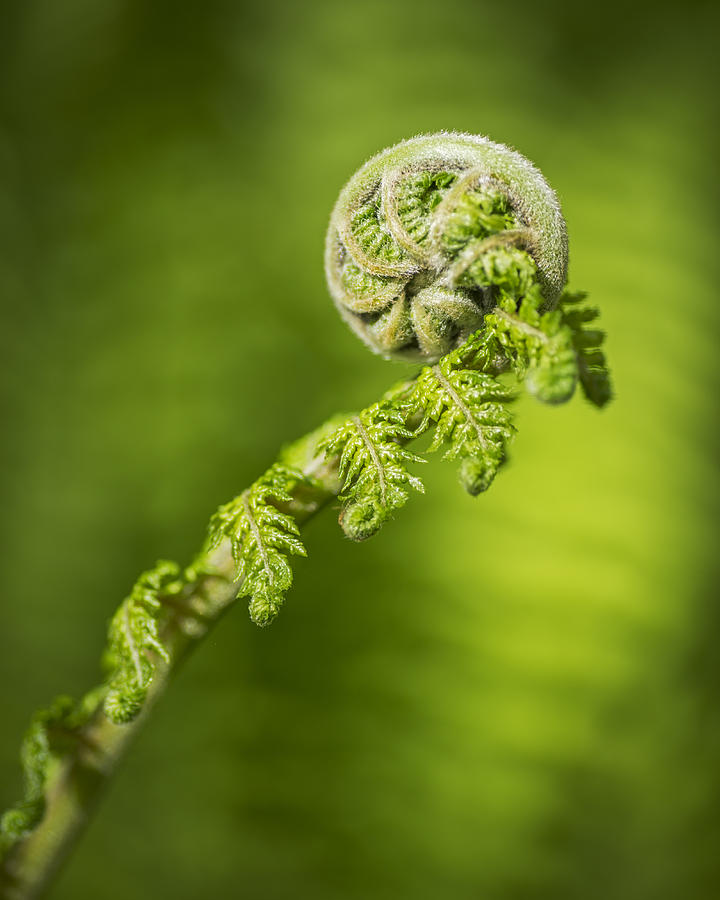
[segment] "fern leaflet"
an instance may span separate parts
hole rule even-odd
[[[445,446],[444,459],[461,460],[459,472],[461,483],[473,496],[488,489],[506,456],[506,446],[514,430],[506,404],[512,399],[511,393],[493,377],[481,371],[466,368],[461,364],[468,353],[469,344],[443,358],[438,364],[422,369],[410,397],[415,409],[423,417],[416,433],[422,434],[435,424],[435,431],[429,450],[434,451]]]
[[[599,310],[594,307],[580,307],[579,305],[587,296],[585,292],[571,292],[565,291],[559,301],[565,323],[571,331],[573,345],[577,358],[580,383],[585,397],[598,408],[604,407],[612,398],[612,386],[604,352],[600,349],[606,335],[602,330],[584,327],[598,318]]]
[[[217,511],[210,521],[208,548],[212,549],[229,538],[240,584],[238,595],[250,597],[249,609],[252,620],[261,627],[269,624],[276,616],[292,583],[293,573],[288,559],[289,555],[307,556],[306,550],[299,536],[299,529],[293,516],[277,507],[293,501],[292,491],[300,484],[312,484],[312,479],[295,469],[277,462],[247,490]]]
[[[75,704],[71,698],[65,696],[57,698],[49,708],[36,712],[21,745],[21,761],[25,786],[24,799],[13,807],[7,810],[0,821],[0,855],[7,851],[13,844],[32,830],[41,820],[45,810],[45,788],[49,764],[51,759],[50,738],[49,732],[53,725],[60,724],[72,713]]]
[[[473,272],[475,283],[494,291],[496,306],[485,318],[487,338],[494,339],[513,367],[518,378],[525,380],[528,391],[538,399],[548,404],[557,404],[569,400],[573,393],[578,379],[578,362],[571,329],[565,322],[561,310],[543,312],[545,301],[537,275],[537,268],[531,257],[523,250],[505,246],[491,249],[478,260]]]
[[[152,569],[142,574],[111,620],[108,635],[108,645],[104,661],[109,673],[107,684],[108,688],[104,703],[104,710],[109,719],[116,723],[128,722],[140,712],[155,674],[157,657],[169,663],[169,653],[159,640],[158,619],[162,607],[161,596],[177,593],[184,585],[180,568],[176,563],[162,560]]]
[[[13,846],[33,830],[43,818],[47,801],[47,781],[53,761],[68,753],[70,748],[78,744],[80,730],[100,705],[105,686],[89,691],[78,704],[69,696],[58,696],[48,708],[36,711],[22,742],[20,755],[24,784],[24,796],[22,800],[4,813],[0,821],[0,858],[4,857]]]
[[[406,469],[409,462],[425,462],[422,458],[404,449],[402,443],[412,439],[413,433],[405,426],[409,408],[399,400],[385,399],[364,410],[344,423],[321,444],[327,456],[340,455],[339,474],[343,485],[340,497],[344,504],[340,517],[340,523],[347,536],[356,541],[364,540],[375,534],[390,517],[393,511],[403,506],[408,498],[407,486],[423,493],[423,483]]]

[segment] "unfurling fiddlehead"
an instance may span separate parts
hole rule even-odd
[[[264,626],[274,619],[293,580],[290,557],[307,555],[298,527],[336,496],[343,502],[339,521],[349,538],[362,541],[376,533],[423,483],[408,468],[425,460],[405,448],[410,441],[429,434],[430,448],[459,463],[460,482],[472,496],[487,490],[505,459],[514,428],[509,407],[514,395],[507,379],[513,375],[539,400],[553,405],[570,399],[578,383],[591,403],[603,407],[612,396],[599,330],[592,327],[598,312],[578,305],[585,295],[565,292],[568,238],[557,198],[539,171],[520,154],[480,136],[441,134],[414,138],[381,153],[365,164],[343,189],[332,215],[326,243],[326,270],[330,292],[343,318],[376,353],[423,363],[419,372],[355,415],[338,417],[283,450],[280,458],[256,482],[213,515],[205,545],[189,569],[164,561],[142,575],[110,622],[105,681],[77,703],[63,696],[35,716],[21,751],[26,783],[25,798],[2,817],[0,832],[0,885],[13,900],[34,896],[85,819],[89,803],[121,751],[150,693],[158,693],[179,659],[238,596],[248,596],[251,618]]]
[[[436,427],[430,450],[445,446],[445,458],[460,460],[460,481],[472,495],[487,489],[504,460],[513,428],[507,406],[512,394],[496,379],[509,368],[540,401],[553,404],[569,400],[579,380],[589,399],[600,407],[610,399],[609,381],[600,345],[603,333],[583,328],[597,313],[574,308],[581,295],[564,293],[568,259],[566,227],[557,198],[539,171],[517,152],[475,135],[441,134],[414,138],[381,153],[362,166],[344,188],[333,211],[326,241],[326,272],[330,291],[343,318],[371,349],[387,357],[426,362],[414,384],[395,393],[390,402],[364,411],[364,434],[394,413],[398,434],[392,439],[399,446],[414,415],[417,435]],[[340,473],[346,481],[340,498],[347,502],[340,520],[347,534],[356,539],[370,536],[407,497],[400,487],[394,502],[388,502],[376,484],[370,492],[364,480],[357,489],[355,471],[345,461]],[[385,451],[405,484],[421,487],[402,465],[410,460],[399,447]],[[326,445],[332,450],[344,445],[343,459],[347,460],[347,446],[338,435]]]
[[[486,265],[488,254],[503,248],[524,248],[537,266],[535,278],[549,307],[555,304],[565,284],[567,269],[567,234],[557,197],[539,171],[519,154],[482,137],[458,134],[443,134],[414,138],[376,155],[357,172],[342,191],[332,215],[326,243],[326,272],[331,293],[343,317],[372,349],[384,355],[433,362],[457,346],[483,325],[483,318],[496,304]]]

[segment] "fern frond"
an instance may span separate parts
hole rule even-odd
[[[100,702],[99,691],[90,692],[79,704],[67,696],[57,697],[49,707],[35,713],[22,742],[20,756],[24,785],[24,796],[22,800],[4,813],[0,821],[0,857],[4,856],[13,845],[32,831],[42,819],[46,808],[46,785],[54,756],[67,752],[69,746],[76,742],[78,730],[85,724]]]
[[[588,297],[585,292],[566,292],[561,296],[560,303],[564,322],[571,331],[573,345],[577,358],[580,385],[586,398],[597,407],[602,408],[612,399],[612,385],[605,355],[601,347],[606,334],[598,328],[585,328],[588,324],[594,322],[599,316],[599,310],[594,307],[582,307],[578,305]]]
[[[414,410],[423,416],[416,434],[425,433],[434,423],[435,431],[429,450],[435,451],[445,446],[444,459],[461,460],[459,474],[461,483],[470,494],[476,495],[488,489],[506,456],[506,447],[514,430],[506,404],[513,399],[511,392],[490,375],[477,370],[465,368],[462,363],[468,354],[483,350],[483,338],[471,339],[466,346],[445,357],[438,364],[422,369],[411,395]]]
[[[180,567],[174,562],[162,560],[152,569],[142,574],[111,620],[108,635],[108,646],[104,661],[109,672],[107,693],[104,703],[104,710],[108,718],[115,723],[124,723],[133,719],[141,710],[156,671],[157,657],[169,663],[169,653],[159,640],[158,617],[162,608],[162,596],[178,593],[184,583]]]
[[[566,324],[561,310],[542,311],[546,303],[537,276],[537,267],[527,252],[513,247],[498,247],[489,251],[477,260],[473,273],[476,284],[486,286],[495,292],[496,306],[484,319],[488,337],[494,339],[512,365],[518,378],[524,380],[528,391],[538,399],[550,404],[564,403],[572,397],[579,376],[577,356],[570,327]]]
[[[408,498],[408,486],[423,493],[424,489],[421,481],[407,470],[407,463],[426,461],[421,457],[406,450],[401,444],[413,438],[413,433],[405,426],[409,408],[402,401],[386,399],[369,407],[347,421],[321,443],[326,456],[340,455],[339,472],[343,487],[339,496],[344,505],[339,520],[346,535],[354,541],[364,540],[375,534],[397,509],[403,506]]]
[[[500,190],[490,188],[484,183],[476,184],[474,188],[469,188],[466,179],[461,179],[440,206],[433,224],[439,242],[445,252],[453,258],[457,257],[473,243],[477,243],[488,237],[517,227],[518,221],[513,211],[507,194]]]
[[[158,695],[181,657],[240,595],[249,597],[251,618],[261,626],[273,620],[293,579],[290,556],[307,555],[298,528],[338,495],[344,504],[339,522],[350,539],[363,540],[376,532],[422,483],[407,470],[410,463],[425,461],[405,448],[414,437],[433,432],[429,447],[460,463],[460,479],[471,495],[486,490],[502,464],[514,430],[509,413],[510,392],[494,378],[512,369],[537,397],[551,404],[568,400],[579,380],[587,397],[599,407],[609,402],[611,391],[594,310],[580,307],[581,295],[562,293],[567,279],[567,231],[557,198],[539,171],[518,153],[480,136],[442,132],[405,141],[367,161],[342,190],[328,224],[325,265],[330,292],[344,320],[376,353],[425,365],[415,379],[402,382],[357,416],[336,418],[284,448],[277,463],[243,493],[214,513],[206,542],[188,569],[163,561],[141,577],[110,622],[106,681],[76,704],[64,696],[34,718],[22,746],[25,797],[0,820],[0,895],[8,884],[13,898],[36,896],[83,825],[94,799],[134,732],[149,691]]]
[[[276,616],[292,583],[292,570],[288,559],[290,555],[306,556],[306,550],[299,536],[299,530],[293,516],[278,507],[293,501],[292,491],[300,484],[312,485],[312,479],[295,469],[277,462],[247,490],[217,511],[211,520],[209,530],[209,545],[212,550],[226,538],[230,540],[232,553],[237,569],[237,577],[241,582],[237,596],[250,597],[249,609],[252,620],[261,627],[269,624]]]

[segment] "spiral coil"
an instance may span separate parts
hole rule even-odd
[[[343,318],[368,346],[385,357],[434,362],[461,343],[480,326],[493,305],[492,286],[482,274],[483,262],[490,252],[502,246],[518,246],[531,255],[548,308],[553,306],[566,283],[568,250],[566,226],[556,195],[539,172],[527,159],[505,146],[479,136],[452,133],[414,137],[380,153],[364,164],[343,188],[332,214],[326,242],[325,267],[330,292]]]

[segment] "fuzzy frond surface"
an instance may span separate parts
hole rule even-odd
[[[471,275],[477,261],[492,246],[523,246],[537,264],[537,278],[547,302],[554,303],[565,285],[567,269],[567,231],[557,198],[539,171],[517,152],[479,136],[444,132],[410,139],[376,155],[357,171],[342,190],[332,214],[326,242],[325,265],[329,289],[343,319],[364,342],[380,355],[432,364],[461,344],[482,325],[491,298]]]

